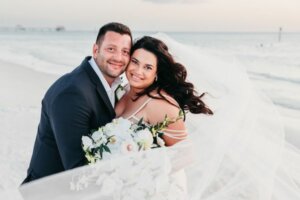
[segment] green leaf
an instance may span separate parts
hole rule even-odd
[[[143,121],[143,117],[138,121],[138,125],[144,124],[142,123]]]
[[[107,152],[111,153],[111,152],[108,146],[104,145],[103,144],[103,149]]]
[[[100,153],[100,156],[103,157],[103,150],[102,146],[104,145],[101,145],[99,149]]]

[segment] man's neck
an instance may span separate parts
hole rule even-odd
[[[111,88],[113,82],[117,79],[115,78],[113,78],[106,75],[101,71],[101,68],[100,70],[103,75],[105,79]]]

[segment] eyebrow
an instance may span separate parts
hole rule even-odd
[[[108,44],[105,46],[111,46],[116,47],[118,45],[112,44]]]
[[[138,58],[133,57],[132,56],[132,60],[134,60],[139,63],[141,62],[137,59]],[[151,64],[146,64],[146,66],[155,67]]]
[[[132,56],[132,60],[134,60],[138,62],[139,62],[139,60]]]
[[[146,64],[147,67],[152,67],[153,69],[154,66],[150,64]]]
[[[112,44],[107,44],[106,49],[108,47],[112,47],[117,48],[118,45]],[[129,48],[125,47],[125,48],[120,49],[122,50],[128,50],[129,52]]]

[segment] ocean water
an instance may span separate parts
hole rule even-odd
[[[246,69],[249,76],[257,88],[267,95],[277,107],[282,116],[288,140],[295,144],[300,145],[300,33],[283,33],[279,43],[277,33],[179,33],[171,32],[166,34],[180,42],[198,48],[203,52],[215,56],[224,61],[234,61],[241,67]],[[6,31],[0,31],[0,60],[18,64],[45,73],[61,75],[70,71],[81,63],[84,57],[91,54],[93,45],[97,32],[92,31],[88,32],[74,31],[55,32],[47,31],[17,31],[10,30]],[[137,38],[143,35],[150,35],[155,34],[148,32],[134,32],[133,37]]]

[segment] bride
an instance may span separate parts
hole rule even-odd
[[[129,90],[118,103],[115,108],[117,117],[121,116],[137,123],[140,119],[149,124],[154,125],[163,121],[166,115],[171,118],[177,118],[180,110],[186,110],[192,113],[198,113],[212,114],[212,112],[204,103],[201,98],[204,94],[200,96],[196,96],[193,84],[186,81],[186,77],[187,73],[185,67],[179,63],[175,62],[168,50],[167,46],[161,41],[152,37],[146,36],[137,41],[133,46],[131,52],[131,59],[126,71],[126,75],[130,88]],[[167,146],[170,146],[187,137],[187,131],[186,131],[183,118],[169,125],[167,130],[164,130],[163,139]]]
[[[168,51],[168,47],[161,41],[152,37],[146,36],[135,42],[131,50],[131,59],[126,70],[126,75],[130,88],[129,90],[118,103],[115,108],[117,117],[123,117],[137,123],[142,119],[148,124],[154,125],[163,121],[166,116],[175,119],[178,117],[179,110],[187,110],[193,113],[213,114],[211,110],[205,105],[201,98],[204,94],[196,97],[193,84],[186,81],[186,77],[187,73],[185,67],[179,63],[175,62],[172,56]],[[180,119],[168,126],[163,132],[163,140],[167,147],[173,145],[187,137],[187,131],[185,127],[184,120]],[[183,169],[171,177],[177,179],[178,185],[182,190],[182,194],[186,193],[185,176]]]
[[[163,35],[155,35],[169,45],[169,50],[163,42],[150,37],[145,37],[136,42],[132,50],[132,58],[126,73],[130,87],[129,91],[119,102],[116,107],[116,114],[135,122],[142,117],[149,125],[162,121],[165,114],[175,118],[179,109],[188,110],[192,113],[212,113],[201,99],[205,100],[215,112],[213,116],[187,114],[186,121],[180,120],[168,127],[163,138],[168,148],[161,148],[120,157],[116,159],[102,161],[95,165],[91,165],[78,168],[24,185],[19,189],[25,199],[152,199],[169,199],[216,200],[220,199],[259,200],[300,199],[300,152],[285,141],[283,128],[278,114],[271,101],[255,90],[244,71],[233,63],[226,64],[191,47],[185,46]],[[185,65],[189,74],[189,78],[201,93],[209,90],[209,95],[200,97],[195,96],[193,86],[185,81],[185,69],[170,57],[168,52],[172,52],[177,61]],[[171,58],[173,65],[166,68],[159,67],[167,61],[159,58]],[[182,72],[177,75],[176,71]]]

